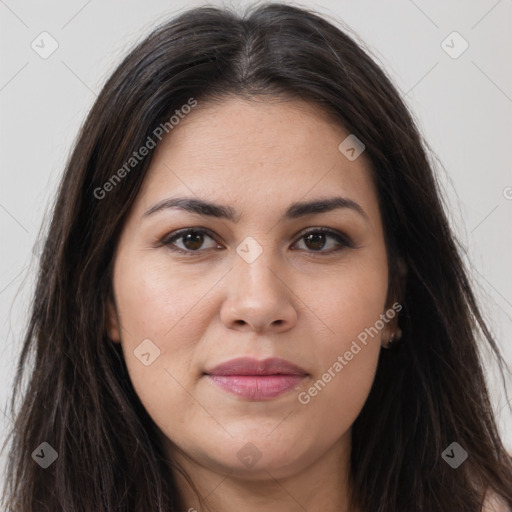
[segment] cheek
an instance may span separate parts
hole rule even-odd
[[[208,323],[209,292],[213,291],[225,270],[213,271],[204,265],[200,266],[191,264],[171,265],[166,257],[164,248],[151,255],[133,250],[130,254],[121,254],[116,263],[114,278],[117,307],[124,334],[125,345],[138,344],[143,338],[151,338],[160,348],[162,353],[167,352],[171,345],[173,352],[179,355],[182,349],[190,348],[200,337],[200,333]]]
[[[187,397],[180,385],[188,387],[192,378],[191,363],[194,350],[208,322],[205,295],[218,279],[209,276],[200,279],[196,272],[193,278],[190,272],[174,272],[160,262],[123,254],[117,260],[114,275],[114,285],[117,308],[121,325],[121,335],[124,357],[134,388],[151,416],[157,416],[162,409],[162,397],[167,397],[166,403],[179,407],[179,397]]]
[[[364,405],[373,382],[381,348],[382,323],[381,316],[384,312],[388,283],[385,259],[378,264],[353,266],[350,272],[339,272],[329,280],[329,287],[322,294],[318,288],[311,300],[318,317],[327,328],[324,336],[315,339],[315,352],[318,358],[320,371],[313,377],[311,384],[302,394],[299,401],[309,410],[308,416],[322,428],[334,434],[348,430]]]
[[[324,354],[330,356],[349,349],[352,341],[368,328],[375,325],[384,311],[388,287],[387,260],[384,251],[379,251],[377,255],[363,254],[359,257],[357,253],[353,254],[353,258],[344,266],[334,269],[332,273],[326,275],[320,279],[316,279],[310,294],[306,295],[306,287],[303,292],[304,296],[309,296],[308,304],[325,326],[326,336],[315,340],[315,344]],[[380,338],[380,332],[373,339]],[[323,360],[324,364],[329,361]]]
[[[219,315],[219,309],[222,305],[216,292],[223,283],[222,279],[230,266],[186,263],[173,264],[162,249],[151,254],[131,248],[124,253],[120,250],[114,273],[114,285],[117,307],[122,326],[122,340],[123,352],[131,382],[144,407],[157,426],[170,438],[181,440],[189,435],[192,424],[218,426],[211,417],[195,399],[199,368],[197,361],[208,329]],[[160,350],[158,356],[147,366],[134,353],[141,355],[140,343],[148,339]],[[201,403],[203,398],[197,397]],[[193,439],[201,435],[196,434]]]

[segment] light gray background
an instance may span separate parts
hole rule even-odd
[[[429,143],[445,168],[439,167],[439,176],[444,186],[452,222],[467,250],[466,257],[483,310],[508,362],[512,365],[512,283],[510,265],[512,250],[512,174],[511,170],[512,114],[512,0],[455,1],[395,0],[385,2],[355,0],[325,1],[302,3],[330,17],[342,20],[363,39],[403,93]],[[0,0],[0,33],[2,64],[0,70],[0,150],[1,159],[0,218],[1,240],[0,289],[0,319],[2,327],[0,367],[0,406],[3,410],[8,398],[33,284],[35,264],[32,250],[43,218],[79,127],[106,78],[134,42],[140,40],[158,23],[186,8],[203,2],[166,1],[74,0],[44,1]],[[507,447],[512,451],[512,419],[496,368],[490,362],[487,367],[495,407]],[[441,42],[454,31],[458,31],[470,46],[460,57],[453,59],[442,49]],[[30,46],[43,31],[48,31],[60,46],[48,59],[42,59]],[[4,431],[10,424],[10,419],[0,412],[0,426]],[[509,398],[512,398],[512,383],[508,375]],[[231,2],[235,7],[247,2]]]

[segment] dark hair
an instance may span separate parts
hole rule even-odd
[[[243,15],[213,7],[195,8],[158,27],[126,57],[105,84],[82,127],[62,178],[42,256],[30,319],[18,365],[11,408],[14,418],[4,503],[13,512],[118,510],[122,511],[176,511],[184,507],[172,471],[172,461],[165,460],[155,427],[132,387],[119,344],[112,343],[107,336],[107,302],[112,292],[112,262],[119,234],[152,160],[151,151],[111,186],[106,200],[98,192],[128,160],[179,107],[194,100],[200,104],[231,96],[292,97],[314,102],[364,143],[377,189],[390,265],[389,299],[400,297],[403,308],[399,319],[404,338],[396,350],[381,350],[375,381],[365,404],[353,426],[350,475],[353,503],[370,512],[480,511],[487,491],[499,495],[512,507],[512,461],[501,442],[489,398],[477,340],[489,346],[503,369],[505,363],[479,310],[444,209],[430,161],[416,123],[388,77],[354,39],[318,15],[305,9],[273,3],[252,8]],[[58,460],[44,471],[31,459],[31,453],[45,440],[58,452]],[[469,458],[455,471],[440,456],[454,440],[469,453]],[[31,356],[33,367],[18,411],[15,404]],[[399,271],[399,257],[407,264],[409,274],[403,279]]]

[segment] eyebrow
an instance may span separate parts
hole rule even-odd
[[[230,220],[235,223],[239,222],[241,215],[236,210],[229,206],[218,204],[201,199],[190,197],[176,197],[162,200],[151,207],[143,214],[143,218],[150,216],[158,212],[168,209],[176,208],[200,215]],[[366,213],[360,205],[354,201],[348,198],[339,196],[322,199],[319,199],[306,202],[297,202],[290,205],[280,220],[281,221],[296,219],[303,216],[322,213],[332,211],[336,209],[350,209],[356,212],[368,221],[370,221]]]

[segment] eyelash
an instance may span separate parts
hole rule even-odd
[[[334,230],[327,228],[315,228],[301,234],[301,235],[294,244],[298,242],[310,234],[315,233],[324,233],[334,238],[342,246],[338,248],[326,251],[320,250],[316,251],[312,250],[306,251],[315,256],[329,255],[338,252],[346,248],[354,248],[354,245],[348,237]],[[182,249],[173,245],[174,241],[181,239],[189,233],[199,233],[204,234],[213,239],[215,238],[206,230],[199,228],[186,228],[172,233],[161,240],[161,245],[165,246],[172,251],[188,256],[194,256],[206,250],[188,250]]]

